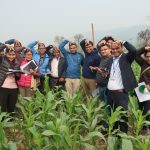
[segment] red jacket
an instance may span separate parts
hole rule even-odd
[[[17,81],[18,85],[18,86],[27,87],[31,87],[31,81],[32,75],[30,74],[21,74],[20,79]],[[23,60],[22,61],[20,67],[29,62],[25,59]]]

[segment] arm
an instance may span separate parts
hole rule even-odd
[[[30,73],[35,77],[33,78],[36,78],[40,76],[39,71],[39,69],[35,70],[30,69]]]
[[[83,63],[84,57],[81,53],[81,66],[83,66]]]
[[[35,50],[34,46],[38,44],[38,41],[33,41],[32,43],[28,44],[27,48],[28,47],[29,47],[33,53],[33,54],[37,52],[37,50]]]
[[[10,44],[10,45],[15,43],[15,39],[10,39],[6,41],[5,44]]]
[[[51,51],[50,51],[53,47],[53,45],[50,45],[46,47],[46,53],[49,55],[47,56],[51,56]]]
[[[95,60],[94,67],[99,67],[101,59],[101,58],[97,53],[97,57],[96,55]]]
[[[68,42],[68,40],[64,40],[59,46],[59,48],[64,56],[67,54],[67,49],[66,51],[65,46]]]
[[[129,62],[132,63],[134,60],[136,56],[136,51],[137,51],[135,47],[128,42],[126,40],[123,44],[123,45],[128,51],[127,55],[126,55]]]
[[[48,51],[53,48],[53,45],[50,45],[46,47],[46,51]]]
[[[135,59],[137,63],[141,66],[142,66],[145,61],[141,56],[145,51],[145,48],[142,48],[138,50],[136,54],[136,58]]]
[[[86,53],[86,49],[85,44],[86,39],[85,39],[81,41],[80,44],[81,47],[84,52],[85,53]]]

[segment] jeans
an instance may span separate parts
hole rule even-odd
[[[101,87],[100,85],[99,90],[99,96],[100,100],[106,103],[107,105],[107,97],[106,92],[107,88],[105,87]]]

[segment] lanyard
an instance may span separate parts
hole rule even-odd
[[[119,63],[119,60],[115,59],[113,59],[112,68],[113,72],[113,76],[115,74],[117,67]],[[115,65],[115,61],[117,61],[116,63]]]

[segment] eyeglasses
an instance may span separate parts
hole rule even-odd
[[[47,48],[39,48],[39,50],[45,50]]]

